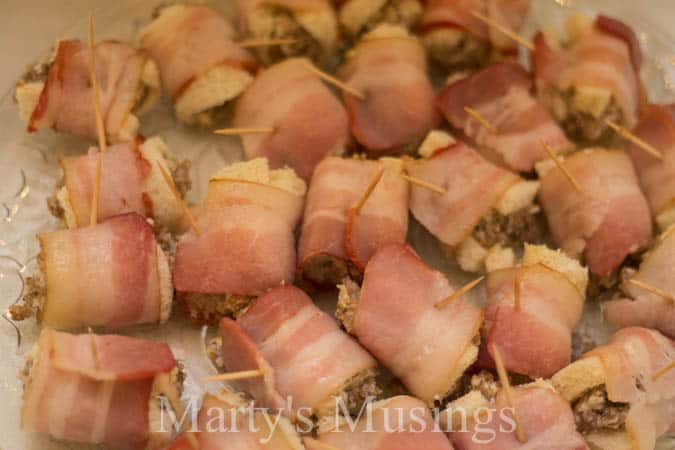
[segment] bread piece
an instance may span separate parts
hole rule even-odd
[[[173,438],[173,425],[168,412],[162,408],[168,404],[171,405],[175,412],[177,407],[172,404],[180,398],[182,390],[182,380],[184,376],[180,367],[176,367],[169,373],[162,373],[156,376],[153,382],[152,389],[149,400],[149,411],[148,416],[149,434],[146,448],[147,450],[163,448],[170,444]]]
[[[534,204],[534,201],[538,193],[541,184],[537,181],[522,180],[510,187],[500,198],[494,208],[503,215],[508,215],[521,210]]]
[[[455,253],[456,259],[462,270],[469,272],[482,272],[484,268],[484,262],[489,250],[484,247],[472,236],[468,236],[458,246]]]
[[[488,250],[488,252],[484,259],[485,271],[488,273],[493,271],[507,268],[515,266],[515,254],[512,248],[505,248],[498,244],[496,244]]]
[[[338,15],[340,24],[351,38],[356,38],[365,31],[376,26],[380,23],[391,23],[409,28],[415,25],[421,17],[423,10],[420,0],[347,0],[340,8]]]
[[[430,158],[436,151],[447,147],[455,143],[456,141],[448,132],[441,130],[431,130],[428,134],[418,149],[418,154],[423,158]]]
[[[29,122],[33,112],[39,101],[40,96],[44,86],[44,82],[40,81],[33,81],[35,82],[21,83],[16,86],[15,97],[19,110],[19,115],[22,121]]]
[[[656,222],[659,227],[659,229],[664,231],[672,227],[675,223],[675,205],[673,205],[658,214],[655,219]]]
[[[540,264],[562,273],[570,282],[574,284],[583,297],[585,294],[589,279],[588,269],[584,267],[575,259],[569,257],[559,250],[553,250],[543,245],[532,245],[526,243],[522,263],[525,266]]]
[[[158,244],[157,246],[157,266],[159,277],[160,303],[160,312],[159,323],[164,324],[170,317],[172,309],[174,288],[173,290],[171,269],[167,257]]]
[[[306,184],[291,168],[275,169],[270,169],[266,158],[255,158],[248,161],[234,163],[221,169],[211,177],[211,180],[225,179],[226,180],[244,180],[273,186],[299,196],[305,195],[306,191]]]
[[[209,126],[213,124],[213,110],[222,106],[240,95],[253,81],[252,75],[246,71],[224,63],[210,69],[194,80],[174,102],[174,107],[177,118],[181,121],[192,125]]]

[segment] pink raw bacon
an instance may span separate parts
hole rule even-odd
[[[536,162],[547,158],[547,154],[542,143],[546,143],[559,152],[574,147],[546,109],[531,94],[533,83],[528,73],[519,64],[511,62],[502,62],[490,66],[447,86],[437,98],[437,105],[450,124],[475,142],[479,148],[501,160],[512,170],[528,172],[532,171]],[[466,106],[474,110],[498,131],[495,133],[470,117],[465,111]]]
[[[235,127],[248,128],[268,127],[274,129],[273,133],[243,135],[242,140],[246,158],[267,157],[272,168],[292,167],[305,181],[310,179],[316,165],[327,156],[340,154],[344,152],[350,138],[347,114],[343,106],[317,76],[308,69],[309,60],[296,58],[288,59],[269,68],[260,74],[237,102],[233,123]]]

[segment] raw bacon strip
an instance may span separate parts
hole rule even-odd
[[[175,102],[189,87],[197,79],[213,68],[222,65],[250,72],[256,70],[256,64],[252,56],[235,42],[236,35],[234,30],[227,20],[216,11],[207,7],[199,6],[175,5],[162,12],[159,18],[142,30],[140,37],[141,47],[147,51],[158,64],[164,89],[170,98]]]
[[[571,88],[586,87],[609,90],[623,112],[623,120],[628,128],[633,128],[637,122],[639,110],[643,95],[639,77],[641,59],[636,38],[632,30],[619,21],[600,15],[597,19],[593,27],[584,34],[566,51],[557,51],[550,47],[541,32],[534,39],[535,49],[533,56],[534,71],[540,90],[553,89],[564,91]]]
[[[155,378],[159,376],[166,376],[177,366],[173,354],[166,344],[118,336],[69,335],[46,328],[42,331],[37,346],[37,353],[30,372],[30,379],[25,389],[22,417],[22,430],[46,433],[58,439],[94,444],[105,443],[114,448],[133,450],[145,447],[152,432],[149,422],[151,395]]]
[[[561,273],[538,264],[516,268],[511,268],[490,272],[487,278],[487,304],[485,312],[487,335],[487,347],[492,355],[492,346],[496,346],[500,351],[505,367],[508,371],[527,375],[533,378],[548,378],[571,362],[571,333],[581,316],[583,308],[584,298],[573,284]],[[515,285],[517,281],[519,285],[519,310],[515,310]]]
[[[415,396],[429,403],[448,394],[467,365],[475,359],[475,348],[473,343],[483,319],[481,310],[463,299],[459,299],[439,310],[434,305],[454,293],[444,275],[428,267],[407,246],[391,244],[378,250],[367,265],[353,324],[353,332],[359,340],[374,356],[397,376]]]
[[[675,395],[675,372],[671,371],[666,372],[655,380],[653,375],[670,364],[675,358],[675,342],[654,330],[638,327],[630,327],[619,330],[611,337],[607,345],[595,349],[582,357],[599,357],[605,370],[607,395],[610,401],[633,404],[643,402],[650,404],[655,404],[664,400],[672,401]]]
[[[603,312],[606,320],[613,326],[617,328],[632,326],[641,326],[656,329],[671,338],[675,338],[675,305],[672,300],[651,292],[633,284],[626,282],[623,287],[633,299],[625,299],[613,300],[603,305]],[[675,296],[675,233],[672,229],[647,255],[636,274],[631,278]]]
[[[433,418],[426,405],[418,399],[407,396],[396,396],[373,404],[371,415],[368,419],[360,419],[352,429],[350,424],[342,422],[335,424],[336,428],[319,432],[318,441],[305,437],[305,445],[308,450],[325,450],[327,445],[337,449],[362,450],[401,450],[414,448],[428,450],[452,450],[452,447],[445,435],[439,430],[434,428]]]
[[[427,67],[425,51],[421,44],[401,28],[401,34],[394,34],[390,39],[376,33],[377,29],[359,42],[351,52],[349,58],[339,71],[339,77],[366,97],[364,101],[349,94],[343,94],[349,115],[352,133],[357,141],[371,154],[376,155],[401,153],[418,144],[437,123],[439,118],[433,106],[434,92],[426,73]]]
[[[521,27],[529,10],[529,0],[429,0],[427,4],[420,27],[422,33],[427,33],[435,30],[447,28],[461,29],[469,33],[479,40],[488,41],[495,47],[503,52],[517,50],[517,43],[498,31],[490,28],[482,21],[470,14],[474,11],[488,17],[506,27],[517,32]]]
[[[408,225],[408,184],[401,176],[401,163],[399,159],[384,158],[379,161],[353,159],[327,158],[319,164],[310,185],[299,245],[299,258],[301,270],[305,272],[317,256],[328,256],[353,263],[358,269],[363,270],[368,260],[377,248],[389,243],[404,243]],[[358,214],[351,210],[364,194],[369,184],[384,169],[383,176]]]
[[[492,413],[485,424],[485,416],[478,423],[476,418],[469,418],[469,427],[467,431],[456,431],[450,434],[451,441],[456,448],[462,450],[500,450],[533,449],[570,450],[588,450],[589,448],[584,439],[577,431],[573,414],[569,404],[551,388],[543,383],[535,383],[528,385],[512,388],[513,398],[513,405],[509,404],[502,389],[493,404],[488,405]],[[527,439],[526,443],[520,443],[516,437],[512,406],[515,407],[522,429]],[[492,435],[491,431],[495,433],[495,439],[486,439]],[[476,440],[476,435],[484,437]]]
[[[548,158],[542,141],[559,151],[573,147],[548,111],[530,93],[533,83],[529,75],[519,64],[511,62],[502,62],[490,66],[467,77],[448,85],[437,98],[437,105],[449,123],[474,141],[481,149],[494,154],[513,170],[527,172],[532,171],[536,162]],[[471,118],[465,111],[464,107],[470,107],[476,111],[499,131],[496,134]]]
[[[269,364],[270,369],[264,369],[265,377],[243,382],[241,386],[267,406],[276,407],[279,399],[293,398],[292,411],[305,407],[310,408],[315,412],[329,403],[333,405],[333,396],[339,394],[355,376],[375,367],[376,363],[372,357],[341,330],[333,319],[315,306],[310,298],[299,289],[291,286],[277,287],[258,298],[236,323],[228,319],[221,321],[222,357],[227,371],[237,371],[264,368]],[[245,345],[246,353],[255,357],[241,357]],[[269,393],[276,391],[271,403]]]
[[[423,224],[430,232],[445,244],[455,246],[461,243],[472,231],[484,215],[488,213],[508,188],[519,181],[519,177],[489,162],[466,144],[459,142],[445,149],[437,151],[431,158],[411,161],[406,164],[407,171],[413,176],[446,189],[446,193],[441,195],[421,187],[412,187],[410,209],[417,220]]]
[[[115,217],[93,227],[57,231],[39,235],[41,249],[40,260],[45,279],[45,298],[41,313],[41,320],[48,326],[64,329],[86,326],[119,327],[145,323],[158,323],[161,319],[161,296],[158,263],[158,250],[153,230],[143,217],[133,213]]]
[[[199,450],[220,450],[224,449],[233,450],[300,450],[300,439],[293,430],[293,426],[286,419],[281,418],[282,423],[276,423],[277,417],[264,411],[257,410],[252,413],[243,400],[231,394],[221,394],[217,397],[209,394],[204,396],[197,422],[194,426],[200,431],[190,433],[197,442]],[[166,450],[194,450],[193,446],[185,435],[181,435]]]
[[[198,219],[201,232],[199,236],[193,230],[183,236],[178,244],[173,272],[174,284],[177,291],[210,294],[258,295],[275,286],[293,281],[296,264],[294,230],[299,220],[303,204],[303,196],[266,184],[251,181],[231,179],[227,180],[211,179],[201,215]]]
[[[649,143],[662,153],[663,160],[658,160],[633,144],[629,144],[628,151],[634,164],[643,189],[655,216],[675,206],[675,111],[671,105],[649,105],[644,108],[639,122],[634,132],[637,136]]]
[[[269,127],[274,129],[274,133],[243,135],[242,140],[246,158],[267,157],[272,168],[292,167],[305,181],[310,179],[316,165],[327,156],[343,153],[349,140],[348,118],[344,107],[316,75],[306,68],[310,61],[303,59],[290,59],[273,66],[261,73],[237,102],[233,123],[235,127]]]
[[[628,156],[623,152],[596,148],[576,153],[566,159],[565,166],[584,191],[580,194],[559,169],[555,168],[542,177],[539,197],[556,243],[567,253],[574,256],[583,256],[591,272],[600,276],[606,276],[618,268],[627,256],[647,244],[651,238],[652,227],[649,207],[639,187],[636,175]]]
[[[97,135],[93,102],[88,70],[89,52],[85,45],[79,40],[64,40],[59,42],[54,61],[50,68],[48,77],[38,103],[30,119],[28,127],[29,132],[51,127],[58,131],[95,139]],[[99,85],[101,110],[107,135],[112,138],[117,136],[138,100],[138,93],[142,86],[141,77],[147,58],[144,54],[127,44],[111,41],[103,41],[95,46],[97,76]]]
[[[126,143],[110,146],[102,157],[101,166],[101,184],[98,207],[98,219],[103,220],[121,214],[134,212],[144,216],[148,213],[146,209],[147,196],[144,198],[143,181],[148,175],[151,168],[149,162],[143,158],[138,149],[137,143]],[[68,197],[76,219],[77,226],[87,226],[90,221],[91,202],[96,171],[96,165],[98,157],[96,148],[91,148],[86,156],[66,157],[61,161]]]

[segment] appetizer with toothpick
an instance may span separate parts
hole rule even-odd
[[[381,246],[392,243],[405,243],[408,226],[408,208],[409,184],[403,177],[403,163],[400,159],[385,157],[377,161],[354,158],[349,159],[327,158],[318,165],[309,187],[298,247],[299,278],[317,287],[334,287],[346,277],[359,279],[370,257]]]
[[[171,442],[171,424],[161,426],[167,405],[182,409],[178,403],[182,386],[182,372],[168,344],[121,336],[87,334],[75,335],[44,328],[28,358],[21,374],[24,400],[21,416],[22,430],[45,433],[56,439],[85,444],[104,444],[113,450],[161,449]]]
[[[246,311],[235,321],[225,317],[220,323],[220,360],[226,372],[258,371],[252,377],[232,381],[236,387],[251,395],[257,403],[269,408],[284,408],[290,418],[303,409],[306,417],[319,417],[336,415],[337,399],[341,399],[347,409],[358,412],[369,397],[379,395],[380,391],[375,381],[377,366],[375,359],[342,330],[333,318],[318,308],[304,292],[294,286],[284,286],[273,289],[256,299]],[[230,379],[227,372],[223,380]],[[216,375],[212,380],[220,379]]]
[[[640,188],[636,174],[628,155],[622,151],[599,148],[593,148],[574,153],[556,166],[550,164],[538,166],[541,183],[539,200],[546,215],[554,241],[568,255],[581,259],[601,286],[610,283],[626,258],[644,249],[652,240],[652,224],[649,206]]]
[[[296,268],[295,231],[302,214],[306,185],[291,169],[270,169],[266,159],[258,158],[247,162],[236,163],[219,170],[209,181],[208,191],[196,217],[197,226],[182,236],[177,244],[173,274],[173,279],[178,301],[183,307],[193,322],[216,324],[222,317],[236,315],[246,308],[255,297],[276,286],[293,282]]]
[[[311,62],[307,59],[293,58],[276,64],[261,72],[236,103],[232,123],[233,127],[240,129],[260,128],[262,132],[241,134],[245,158],[266,157],[272,169],[287,167],[294,169],[299,176],[308,181],[318,163],[327,156],[344,154],[349,143],[350,137],[347,112],[342,104],[323,82],[314,70]]]
[[[423,159],[407,161],[406,167],[407,172],[419,179],[441,186],[446,191],[442,194],[414,185],[411,190],[410,208],[414,217],[452,253],[463,270],[471,272],[483,272],[513,266],[515,262],[515,250],[519,249],[524,242],[537,243],[542,239],[543,230],[538,207],[534,202],[539,188],[539,182],[526,180],[490,162],[469,146],[453,139],[448,134],[436,132],[431,135],[420,148]]]
[[[519,43],[507,32],[517,33],[523,24],[530,8],[530,0],[428,0],[426,4],[419,28],[421,38],[428,52],[431,62],[446,71],[474,69],[501,57],[517,54]]]
[[[171,101],[176,117],[181,121],[191,125],[210,126],[229,112],[229,103],[241,94],[252,81],[257,64],[253,56],[236,41],[238,37],[232,25],[218,12],[207,7],[182,4],[175,4],[158,9],[157,17],[140,31],[138,39],[141,47],[157,62],[164,92]]]
[[[551,382],[565,400],[571,403],[577,427],[593,449],[606,450],[629,449],[654,449],[657,438],[671,429],[675,423],[675,415],[672,408],[675,392],[675,342],[654,330],[636,327],[621,329],[611,337],[608,344],[596,348],[554,375]]]
[[[161,172],[163,170],[171,174],[175,184],[183,197],[190,188],[189,161],[177,162],[168,147],[160,137],[155,137],[145,140],[140,137],[133,141],[109,146],[101,157],[100,193],[98,201],[97,219],[101,221],[119,215],[133,212],[153,220],[155,228],[178,232],[183,226],[183,212],[179,200],[174,197]],[[92,212],[92,198],[96,176],[96,162],[99,152],[99,148],[91,147],[86,155],[65,157],[61,160],[62,178],[56,193],[48,200],[51,213],[61,219],[68,228],[83,227],[89,225]]]
[[[486,297],[485,320],[479,366],[494,367],[494,348],[499,348],[504,366],[509,372],[535,378],[548,378],[571,362],[572,354],[572,331],[582,317],[589,272],[575,260],[544,246],[526,245],[521,264],[517,266],[493,271],[486,276]]]
[[[535,163],[548,158],[542,142],[546,143],[558,153],[564,153],[574,149],[574,144],[570,142],[548,111],[533,94],[534,83],[529,73],[521,66],[513,61],[496,63],[463,78],[456,78],[444,88],[437,98],[437,106],[451,126],[473,142],[480,151],[488,158],[499,162],[512,170],[520,172],[533,172]]]
[[[381,248],[375,253],[366,266],[363,282],[360,287],[350,280],[346,280],[341,286],[336,315],[347,331],[357,337],[358,341],[400,380],[412,394],[430,406],[442,402],[457,389],[459,381],[467,368],[477,360],[483,314],[480,309],[462,297],[463,290],[455,292],[443,274],[430,268],[408,247],[398,244],[392,244]]]
[[[426,55],[420,41],[403,28],[385,24],[364,35],[347,54],[345,63],[338,70],[338,77],[361,95],[347,92],[343,94],[349,115],[352,134],[363,150],[371,156],[410,153],[417,147],[428,131],[438,124],[440,118],[434,107],[434,91],[427,73]]]
[[[642,255],[642,259],[637,270],[626,270],[622,275],[621,291],[615,294],[615,298],[601,305],[605,319],[612,326],[616,328],[635,326],[653,328],[675,340],[675,224],[656,238],[652,248]]]
[[[556,36],[539,32],[534,38],[533,67],[540,98],[571,138],[592,144],[611,145],[617,142],[617,137],[610,123],[632,129],[638,121],[641,105],[644,101],[644,94],[639,75],[642,59],[640,47],[636,36],[632,29],[622,22],[600,14],[594,21],[584,16],[575,16],[568,21],[566,35]]]
[[[34,67],[17,83],[15,94],[20,116],[28,125],[28,132],[51,128],[58,132],[76,135],[95,140],[97,132],[93,102],[93,89],[89,79],[89,53],[86,43],[76,39],[58,41],[49,60]],[[98,62],[96,72],[99,81],[102,118],[106,132],[106,139],[111,142],[135,141],[139,126],[138,116],[152,107],[160,96],[160,79],[156,63],[147,54],[125,43],[114,41],[101,41],[95,47],[96,58]]]

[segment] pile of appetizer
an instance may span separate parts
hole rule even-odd
[[[39,266],[26,281],[25,297],[8,311],[14,321],[34,320],[43,330],[23,369],[22,429],[80,443],[105,444],[112,449],[247,449],[370,450],[410,449],[651,450],[675,425],[675,107],[650,103],[640,79],[641,51],[633,29],[611,17],[573,17],[560,29],[549,29],[527,38],[518,34],[530,9],[528,0],[240,0],[234,22],[207,6],[171,2],[156,9],[133,43],[70,39],[57,42],[49,59],[31,68],[17,84],[14,98],[29,133],[49,129],[98,141],[98,145],[60,161],[62,178],[46,205],[63,227],[39,235]],[[139,135],[140,123],[162,95],[170,100],[176,119],[205,132],[240,136],[245,160],[214,170],[203,202],[188,206],[183,197],[191,189],[190,161],[178,161],[162,137]],[[208,344],[209,355],[218,370],[193,424],[180,421],[186,406],[181,396],[184,371],[167,344],[115,334],[138,324],[164,325],[172,314],[183,314],[197,325],[218,325],[219,335]],[[449,259],[475,279],[461,288],[423,261],[406,239],[413,219],[435,238]],[[598,304],[614,333],[607,343],[597,343],[577,331],[586,302]],[[313,297],[333,292],[334,317],[317,306]],[[209,430],[212,411],[220,411],[227,427]],[[403,415],[401,426],[391,429],[389,410]],[[484,303],[470,298],[470,290],[484,291]],[[170,408],[175,426],[161,426]]]

